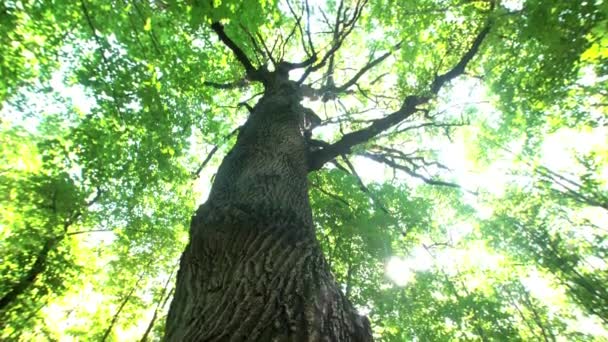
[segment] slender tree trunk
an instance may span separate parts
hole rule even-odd
[[[146,342],[150,333],[154,327],[156,320],[158,316],[159,309],[161,309],[165,307],[169,298],[173,295],[174,289],[173,287],[165,297],[164,297],[162,301],[162,306],[160,302],[153,314],[153,316],[148,325],[140,341],[141,342]]]
[[[22,294],[35,282],[39,275],[45,271],[47,264],[47,260],[51,251],[60,242],[63,236],[58,238],[49,238],[44,245],[36,257],[35,261],[25,275],[15,284],[11,287],[9,291],[0,298],[0,313],[2,313]]]
[[[165,339],[169,341],[370,341],[372,337],[367,318],[359,316],[335,283],[315,236],[307,187],[307,145],[302,133],[301,119],[304,109],[299,103],[301,99],[294,83],[283,78],[271,86],[266,83],[266,91],[240,132],[235,146],[220,166],[208,201],[199,208],[191,223],[190,242],[182,256],[178,274],[175,295],[167,319]]]
[[[152,317],[140,341],[143,342],[147,341],[149,335],[156,322],[158,315],[159,310],[163,309],[166,305],[168,300],[172,295],[174,291],[174,288],[171,289],[167,295],[167,290],[173,279],[173,275],[175,270],[172,270],[164,286],[157,304]]]
[[[0,328],[3,326],[2,321],[3,316],[12,304],[16,302],[17,298],[27,291],[36,281],[40,275],[46,270],[49,256],[51,253],[64,238],[69,235],[67,231],[72,224],[81,216],[82,212],[79,210],[74,210],[63,224],[63,233],[57,236],[48,238],[40,251],[37,255],[35,261],[23,277],[20,278],[18,282],[11,286],[9,290],[0,298]],[[56,193],[53,193],[53,202],[52,207],[55,214],[57,214],[56,205]],[[98,192],[95,197],[86,206],[90,206],[98,200],[101,192]]]
[[[114,315],[110,323],[106,329],[102,338],[100,341],[105,342],[109,336],[118,320],[118,319],[124,308],[131,298],[134,292],[140,288],[139,284],[144,277],[145,273],[145,270],[141,272],[141,273],[138,279],[134,285],[128,293],[123,299],[118,309]]]

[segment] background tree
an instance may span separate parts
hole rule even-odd
[[[606,147],[606,23],[608,11],[605,2],[525,1],[327,1],[193,1],[82,1],[72,2],[7,1],[0,6],[0,73],[2,186],[0,314],[0,335],[7,340],[87,339],[120,340],[246,336],[263,340],[273,336],[332,336],[336,339],[422,340],[590,340],[606,338]],[[190,216],[206,198],[190,225]],[[181,267],[176,261],[186,245]],[[163,332],[170,301],[167,331]]]

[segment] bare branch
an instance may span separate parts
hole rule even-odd
[[[282,34],[279,33],[278,37],[275,40],[271,49],[269,53],[269,57],[273,63],[273,65],[277,66],[278,64],[278,62],[272,57],[275,49],[277,46],[279,41],[282,40],[283,40]],[[281,58],[279,58],[280,61]],[[282,56],[278,56],[280,57]],[[264,45],[265,47],[265,44]]]
[[[335,38],[330,48],[321,60],[317,65],[309,65],[297,83],[302,84],[309,74],[324,67],[326,64],[339,49],[344,41],[353,30],[356,22],[359,18],[365,5],[367,4],[368,0],[363,0],[361,1],[357,1],[352,17],[346,21],[340,18],[341,9],[339,7],[337,18],[338,22],[342,23],[342,29],[338,33],[338,39]],[[337,26],[334,30],[334,34],[338,30]]]
[[[308,0],[305,0],[305,5],[307,17],[306,32],[308,40],[308,43],[311,50],[311,56],[317,56],[317,54],[315,50],[314,45],[312,41],[310,30],[310,8]]]
[[[267,58],[267,57],[264,52],[259,46],[255,38],[251,33],[245,26],[241,24],[241,28],[246,32],[252,43],[254,50],[254,51],[258,53],[255,55],[257,60],[258,60],[258,63],[262,64],[266,62]],[[260,60],[257,54],[261,55],[264,60],[265,61]]]
[[[340,29],[340,24],[342,23],[341,19],[343,6],[344,4],[344,0],[341,0],[337,10],[335,24],[334,22],[333,39],[332,44],[337,45],[340,39],[341,32]],[[329,63],[327,68],[326,77],[326,86],[324,87],[332,88],[335,86],[333,76],[334,72],[335,60],[335,55],[336,54],[332,53],[329,58]]]
[[[345,205],[350,208],[351,207],[349,203],[344,199],[343,198],[324,189],[320,186],[315,183],[310,183],[311,186],[316,189],[323,194]]]
[[[200,174],[204,168],[209,162],[213,156],[217,151],[221,145],[222,145],[231,137],[239,131],[242,127],[243,126],[239,126],[227,135],[224,138],[222,142],[214,146],[207,156],[206,158],[196,171],[192,174],[194,179],[198,178]]]
[[[345,91],[349,88],[357,83],[357,82],[365,73],[381,63],[385,60],[392,54],[394,50],[398,50],[401,46],[403,42],[398,42],[393,48],[393,50],[389,51],[377,58],[371,61],[361,69],[348,81],[344,85],[337,87],[332,88],[334,89],[327,89],[327,91],[330,91],[335,94],[341,93]]]
[[[105,232],[112,232],[115,230],[111,229],[94,229],[96,230],[78,231],[74,232],[70,232],[65,235],[70,236],[90,233]]]
[[[542,165],[535,168],[535,171],[543,178],[562,188],[564,190],[556,189],[551,189],[559,195],[567,196],[581,203],[602,208],[608,210],[608,198],[598,193],[585,194],[582,190],[584,186],[564,176],[557,173]]]
[[[421,128],[427,127],[431,127],[447,129],[454,127],[462,127],[468,123],[449,123],[427,122],[422,123],[414,125],[410,125],[405,127],[396,126],[396,130],[387,132],[378,136],[378,138],[384,137],[393,136],[409,131]]]
[[[154,326],[160,309],[165,306],[168,298],[173,294],[174,288],[171,289],[167,295],[167,290],[170,284],[173,279],[173,274],[175,273],[175,269],[177,266],[176,264],[171,271],[166,281],[158,301],[152,317],[140,341],[141,342],[145,342],[148,340],[148,336]]]
[[[395,161],[380,154],[377,154],[365,152],[360,154],[366,157],[377,162],[383,163],[391,167],[402,171],[413,177],[418,178],[422,180],[426,183],[432,185],[436,185],[449,187],[461,189],[460,185],[453,183],[440,180],[433,179],[425,176],[416,172],[405,166],[397,163]]]
[[[285,0],[295,20],[296,24],[291,32],[286,39],[282,48],[283,50],[283,56],[285,46],[290,38],[295,32],[296,27],[299,30],[302,47],[309,58],[302,62],[294,63],[286,62],[284,61],[280,62],[281,66],[284,70],[291,70],[306,67],[310,65],[316,61],[317,56],[310,33],[310,10],[308,0],[305,1],[305,8],[302,9],[302,12],[306,11],[307,17],[306,30],[302,27],[302,23],[303,12],[299,17],[296,13],[289,0]],[[306,35],[308,38],[308,46],[305,40]]]
[[[120,305],[118,309],[113,316],[113,317],[108,326],[105,330],[103,337],[101,339],[102,342],[105,342],[109,336],[121,313],[124,308],[133,295],[135,291],[139,289],[139,284],[144,277],[146,273],[146,268],[140,274],[139,278],[131,289],[122,300]]]
[[[441,169],[451,171],[449,167],[437,161],[428,161],[423,157],[416,154],[424,151],[417,150],[409,153],[405,153],[397,149],[390,147],[375,145],[372,148],[385,156],[393,159],[397,159],[402,160],[406,162],[411,165],[414,171],[421,168],[428,172],[425,168],[433,166]]]
[[[386,208],[383,204],[367,187],[348,158],[343,154],[342,158],[347,165],[350,170],[350,173],[356,178],[361,190],[369,196],[373,203],[377,205],[385,214],[392,215]]]
[[[273,64],[274,65],[276,66],[278,64],[277,62],[272,55],[274,49],[274,45],[273,47],[272,50],[269,50],[262,36],[258,32],[258,37],[267,56]],[[275,41],[276,42],[274,44],[275,46],[278,40],[278,37]]]
[[[297,30],[300,33],[301,43],[304,50],[307,56],[311,56],[304,40],[304,31],[301,25],[301,21],[303,14],[297,15],[291,4],[289,0],[286,0],[287,5],[295,21],[295,24],[291,31],[287,36],[284,43],[281,47],[281,56],[285,56],[285,49],[289,40],[295,35]],[[302,8],[302,13],[304,10]]]

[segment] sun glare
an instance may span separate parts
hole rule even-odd
[[[386,267],[386,274],[396,285],[400,286],[404,286],[413,280],[415,276],[409,266],[407,261],[401,257],[393,256],[388,260]]]

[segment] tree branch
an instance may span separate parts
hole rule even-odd
[[[109,336],[114,326],[118,320],[118,318],[124,308],[134,293],[139,287],[139,284],[144,277],[146,273],[145,268],[140,274],[139,278],[129,292],[124,298],[121,303],[118,309],[114,315],[110,323],[106,329],[102,338],[100,341],[105,342]]]
[[[319,169],[328,161],[335,158],[336,156],[349,153],[352,147],[359,144],[364,143],[375,137],[384,131],[398,124],[420,110],[419,105],[428,103],[431,97],[411,95],[407,96],[400,109],[382,118],[375,120],[368,127],[344,135],[336,142],[320,150],[311,153],[309,160],[309,171],[314,171]],[[477,35],[470,48],[462,57],[458,63],[449,71],[444,74],[437,76],[431,85],[431,95],[436,95],[444,84],[463,74],[467,65],[477,53],[484,39],[490,30],[489,24]]]
[[[375,145],[372,148],[388,158],[402,160],[406,162],[411,165],[414,171],[421,168],[428,172],[426,167],[433,166],[442,169],[446,170],[451,171],[447,166],[437,161],[426,161],[422,156],[416,156],[416,152],[417,153],[422,151],[418,150],[409,153],[405,153],[397,149],[390,147]]]
[[[222,145],[231,137],[239,131],[242,127],[243,126],[239,126],[227,135],[224,137],[222,142],[214,146],[198,169],[193,173],[193,178],[195,179],[199,177],[201,172],[204,168],[209,162],[213,156],[217,151],[221,145]]]
[[[57,244],[62,240],[63,236],[60,237],[48,239],[41,250],[36,256],[35,262],[33,264],[23,277],[20,278],[17,283],[9,287],[10,290],[4,294],[0,299],[0,313],[6,309],[35,282],[40,274],[45,271],[47,264],[47,260],[51,251],[55,248]]]
[[[367,4],[368,0],[361,0],[356,3],[353,13],[349,20],[340,20],[340,14],[348,11],[341,12],[342,1],[339,8],[338,11],[336,24],[337,23],[342,24],[342,29],[338,31],[338,24],[332,32],[334,35],[334,39],[330,48],[317,65],[309,65],[306,69],[301,77],[296,83],[301,84],[305,81],[309,74],[324,67],[327,63],[339,49],[347,36],[351,33],[354,28],[357,21],[362,13],[363,7]],[[337,39],[335,39],[337,30]]]
[[[234,81],[227,83],[220,83],[216,82],[208,81],[203,82],[203,85],[218,89],[226,90],[229,89],[242,88],[246,87],[249,83],[244,77],[243,79]]]
[[[253,46],[254,52],[258,53],[254,55],[259,63],[261,64],[266,63],[267,59],[268,59],[264,52],[259,46],[257,43],[256,39],[253,35],[245,26],[241,24],[241,28],[247,33]],[[263,63],[260,59],[257,54],[261,55],[264,60]]]
[[[96,229],[92,230],[80,231],[70,232],[65,235],[70,236],[90,233],[105,232],[112,232],[115,230],[111,229]]]
[[[419,110],[417,106],[428,101],[426,97],[408,96],[399,110],[385,117],[373,121],[372,124],[365,128],[357,131],[345,134],[340,140],[324,148],[311,153],[309,161],[309,171],[319,170],[325,163],[339,155],[348,154],[353,146],[366,142],[387,129],[406,119]]]
[[[465,72],[466,67],[470,61],[474,58],[488,33],[490,32],[491,26],[487,24],[482,30],[476,37],[469,49],[462,57],[458,63],[449,71],[441,75],[436,76],[431,86],[431,91],[433,94],[437,94],[443,85],[448,82],[461,75]]]
[[[258,80],[255,75],[257,70],[253,65],[242,49],[233,41],[228,37],[224,30],[224,26],[218,22],[211,23],[211,27],[218,36],[221,41],[232,51],[238,61],[242,64],[245,69],[248,76],[249,77],[255,80]]]
[[[418,178],[422,180],[426,183],[430,185],[436,185],[449,187],[454,188],[461,189],[460,185],[454,183],[433,179],[425,176],[421,174],[415,172],[409,168],[403,165],[396,163],[395,161],[380,154],[377,154],[365,152],[360,154],[366,157],[377,162],[383,163],[395,169],[400,170],[404,172],[413,177]]]
[[[54,237],[48,238],[42,248],[35,257],[35,261],[27,271],[25,269],[25,275],[20,278],[15,284],[11,284],[7,292],[4,293],[0,299],[0,313],[1,313],[36,282],[40,274],[46,271],[49,257],[58,244],[62,242],[65,237],[71,235],[67,231],[70,226],[76,222],[76,220],[82,216],[82,211],[77,208],[63,224],[63,234]],[[97,186],[96,195],[89,201],[85,203],[89,207],[98,201],[103,191]],[[26,224],[26,229],[31,230],[28,224]],[[54,193],[53,202],[57,201]],[[56,211],[55,203],[53,210]]]
[[[299,31],[302,45],[303,49],[309,58],[302,62],[297,63],[281,62],[290,70],[309,66],[316,61],[316,53],[312,44],[312,40],[310,36],[309,20],[310,14],[309,6],[307,0],[305,0],[305,6],[302,10],[302,12],[306,11],[307,15],[307,22],[306,33],[308,37],[309,47],[305,40],[305,31],[302,25],[301,20],[302,22],[303,12],[299,17],[296,13],[289,0],[285,0],[296,22],[296,26],[294,27],[294,33],[296,27]],[[285,46],[289,39],[289,35],[285,42]]]
[[[324,189],[320,186],[315,183],[310,183],[312,187],[316,189],[323,194],[341,203],[350,208],[351,208],[350,204],[344,199],[343,198],[328,191]]]
[[[161,293],[152,317],[140,341],[140,342],[144,342],[148,340],[148,336],[154,326],[158,315],[159,309],[165,306],[168,299],[172,294],[174,290],[173,287],[165,297],[165,295],[170,284],[173,279],[173,275],[175,271],[175,267],[174,267],[168,277]]]
[[[339,44],[340,40],[341,31],[340,30],[340,26],[342,23],[341,16],[344,3],[344,0],[341,0],[336,14],[336,19],[334,25],[333,39],[332,43],[334,46]],[[329,58],[329,63],[327,68],[326,77],[326,87],[331,88],[335,87],[334,80],[333,76],[335,67],[335,53],[332,53]]]
[[[315,60],[317,55],[313,42],[312,44],[312,39],[310,31],[310,8],[308,0],[305,0],[305,7],[307,15],[306,33],[307,35],[308,43],[311,50],[311,56],[315,56]]]
[[[347,157],[343,155],[342,157],[344,161],[347,165],[350,170],[350,173],[356,178],[358,183],[361,190],[369,196],[373,203],[379,207],[385,214],[392,215],[386,208],[383,204],[369,189],[365,184],[361,178],[352,164]]]
[[[289,62],[283,61],[279,63],[279,68],[282,68],[288,70],[292,70],[309,66],[314,63],[317,59],[317,57],[315,53],[305,60],[301,62]]]
[[[371,61],[355,74],[351,79],[341,86],[332,88],[325,91],[330,91],[334,93],[334,95],[345,91],[356,83],[365,73],[384,61],[391,55],[392,55],[393,51],[389,51],[381,56]],[[403,42],[399,42],[393,47],[394,51],[400,48]]]

